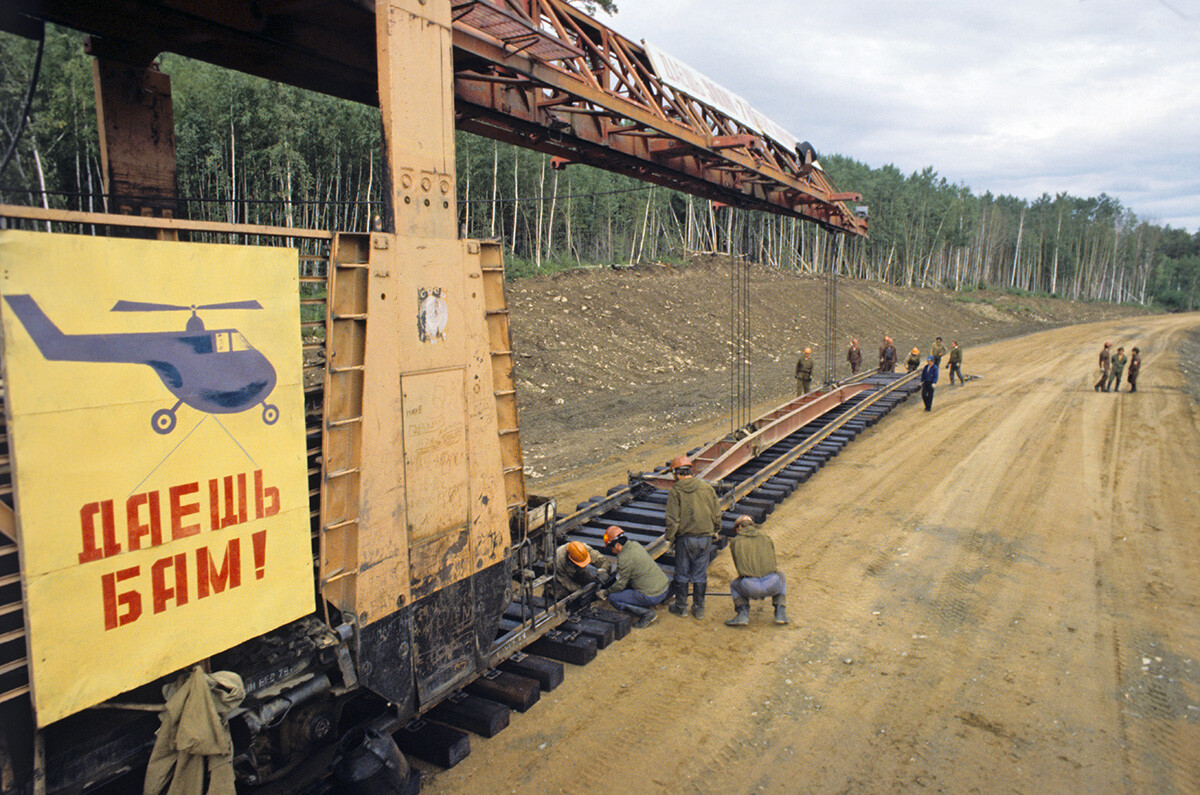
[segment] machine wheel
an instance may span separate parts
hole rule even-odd
[[[169,409],[161,409],[153,413],[151,420],[152,427],[158,433],[164,435],[171,433],[176,425],[176,417],[174,411]]]

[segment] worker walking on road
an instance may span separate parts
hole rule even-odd
[[[564,595],[574,593],[591,583],[606,581],[612,570],[612,561],[579,541],[571,541],[558,547],[555,556],[555,575],[554,580],[559,592]]]
[[[1119,392],[1120,385],[1127,359],[1124,353],[1124,347],[1118,347],[1116,352],[1111,358],[1111,365],[1109,378],[1104,391]]]
[[[920,375],[922,400],[925,406],[925,411],[931,411],[934,394],[934,387],[938,379],[939,369],[935,363],[933,356],[928,356]]]
[[[666,541],[674,544],[675,561],[674,576],[675,600],[669,609],[675,615],[684,615],[687,609],[688,587],[692,586],[692,615],[699,619],[704,615],[708,565],[714,536],[720,529],[722,513],[713,487],[693,474],[692,461],[684,454],[674,460],[671,465],[676,481],[669,492],[665,512]]]
[[[795,376],[797,380],[797,390],[796,395],[801,396],[809,391],[813,372],[814,362],[811,357],[812,348],[805,348],[802,356],[797,363]]]
[[[621,528],[614,525],[607,528],[603,537],[607,550],[616,557],[616,579],[610,592],[601,591],[597,593],[616,608],[637,615],[636,627],[645,628],[657,618],[653,607],[664,601],[668,594],[669,579],[640,543],[627,538]]]
[[[851,375],[855,375],[862,363],[862,353],[857,339],[852,339],[850,347],[847,354],[847,360],[850,367]]]
[[[942,358],[947,352],[943,342],[942,338],[939,336],[935,338],[935,342],[931,348],[930,353],[934,360],[934,363],[940,368]]]
[[[759,532],[750,516],[742,515],[735,521],[736,536],[730,541],[730,552],[738,575],[729,585],[736,615],[724,623],[729,626],[745,626],[749,624],[749,608],[751,600],[771,597],[774,608],[774,620],[777,625],[790,623],[786,614],[786,583],[783,575],[778,572],[774,546],[771,538]]]
[[[919,355],[919,348],[914,347],[905,362],[906,372],[911,373],[919,367],[921,363]]]
[[[1107,384],[1111,363],[1111,354],[1110,350],[1111,346],[1111,342],[1105,342],[1102,350],[1099,356],[1099,365],[1101,372],[1100,379],[1094,386],[1094,391],[1107,391]]]
[[[1129,392],[1137,392],[1137,378],[1140,371],[1140,354],[1139,347],[1132,347],[1131,356],[1128,365],[1128,371],[1127,380],[1130,386]]]
[[[949,381],[953,385],[955,376],[957,373],[960,385],[965,383],[961,372],[962,350],[957,341],[953,341],[948,360],[949,366]]]
[[[879,348],[879,372],[894,372],[897,359],[897,354],[894,346],[893,341],[890,337],[885,336],[883,345]]]

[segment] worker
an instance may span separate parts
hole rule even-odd
[[[554,581],[560,594],[569,594],[577,592],[590,583],[607,581],[612,571],[612,562],[607,558],[580,541],[571,541],[558,547],[555,554]]]
[[[1140,353],[1139,348],[1135,346],[1132,349],[1128,365],[1128,371],[1127,380],[1130,386],[1129,392],[1136,392],[1137,388],[1137,378],[1140,371]]]
[[[1099,356],[1099,365],[1101,372],[1100,379],[1094,386],[1094,391],[1107,391],[1107,384],[1111,363],[1111,354],[1110,350],[1111,346],[1111,342],[1105,342],[1102,350]]]
[[[606,528],[603,538],[607,551],[616,557],[616,579],[610,591],[601,590],[597,595],[607,599],[613,607],[633,614],[638,617],[635,625],[640,628],[646,627],[656,619],[654,607],[664,601],[668,594],[669,579],[640,543],[626,537],[622,529],[616,525]]]
[[[795,376],[797,380],[797,396],[805,394],[809,391],[813,370],[814,363],[811,357],[812,348],[805,348],[802,356],[797,363]]]
[[[666,541],[674,546],[675,565],[674,572],[675,601],[669,608],[673,614],[681,616],[687,612],[688,586],[692,587],[692,614],[697,620],[704,617],[708,564],[715,534],[720,530],[722,513],[712,486],[694,475],[692,460],[686,455],[681,455],[672,461],[671,466],[675,481],[668,494],[665,512]]]
[[[927,412],[931,411],[934,394],[934,386],[938,380],[939,370],[932,356],[928,356],[925,365],[922,369],[920,376],[922,394],[922,398]]]
[[[894,372],[897,356],[893,341],[890,337],[885,336],[883,345],[879,348],[879,372]]]
[[[961,372],[962,350],[959,345],[958,341],[953,341],[949,354],[948,362],[950,369],[949,374],[950,382],[953,386],[955,374],[957,374],[960,385],[965,383]]]
[[[946,349],[940,336],[935,338],[935,343],[931,348],[930,353],[934,359],[934,363],[940,368],[942,358],[946,353]]]
[[[907,372],[911,373],[920,366],[921,362],[918,348],[914,347],[905,362]]]
[[[862,362],[862,353],[857,339],[852,339],[850,347],[847,354],[847,360],[849,364],[852,375],[856,374]]]
[[[738,576],[729,583],[735,611],[735,616],[724,623],[729,626],[745,626],[749,624],[749,608],[751,600],[771,597],[774,608],[774,620],[776,624],[788,624],[789,620],[786,614],[786,583],[783,575],[778,572],[774,546],[771,537],[759,533],[751,517],[744,515],[738,517],[734,525],[735,536],[730,542],[730,551]]]
[[[1111,365],[1109,378],[1104,391],[1119,392],[1119,388],[1127,361],[1123,347],[1118,347],[1116,352],[1111,358]]]

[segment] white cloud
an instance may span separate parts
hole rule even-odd
[[[891,163],[908,173],[931,165],[951,182],[964,182],[976,192],[1010,193],[1028,198],[1065,191],[1085,197],[1108,192],[1141,217],[1196,231],[1200,221],[1200,0],[1014,0],[1008,3],[976,4],[938,0],[855,0],[823,4],[768,0],[747,4],[701,0],[621,0],[621,12],[609,23],[626,37],[652,42],[748,99],[755,107],[823,152],[838,152],[877,167]]]

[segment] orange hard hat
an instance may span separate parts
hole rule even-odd
[[[610,546],[617,542],[624,543],[624,534],[622,528],[615,526],[609,526],[605,531],[603,539],[606,546]]]
[[[685,453],[675,458],[671,463],[671,468],[676,469],[688,467],[692,467],[692,461]]]
[[[811,354],[812,350],[811,348],[805,348],[804,351],[805,354]]]
[[[915,347],[912,350],[912,354],[915,355],[919,354],[919,349]]]
[[[584,543],[577,541],[572,541],[567,544],[567,555],[570,560],[578,566],[583,567],[589,565],[591,561],[589,551]]]

